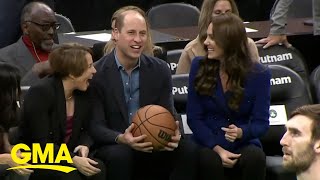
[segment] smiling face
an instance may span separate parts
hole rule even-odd
[[[226,0],[221,0],[217,1],[213,8],[212,16],[213,14],[213,16],[217,16],[228,12],[232,12],[232,8],[230,2]]]
[[[57,25],[57,21],[55,17],[55,13],[47,6],[43,4],[37,4],[32,10],[30,16],[25,18],[25,22],[22,22],[22,28],[25,35],[29,36],[31,40],[37,48],[41,49],[45,51],[50,52],[52,49],[54,42],[53,37],[54,39],[54,34],[56,30]],[[49,27],[49,29],[48,29],[44,27]]]
[[[208,55],[208,59],[212,59],[221,60],[223,59],[224,53],[223,49],[218,45],[214,39],[213,31],[212,27],[212,23],[211,22],[207,30],[207,37],[204,43],[207,49],[206,48]]]
[[[283,147],[283,154],[284,152],[283,161],[283,166],[288,169],[292,170],[299,173],[304,171],[308,169],[314,161],[316,154],[314,150],[314,143],[312,143],[311,138],[312,137],[311,130],[312,120],[305,116],[301,115],[296,115],[289,120],[286,125],[287,131],[281,139],[280,143]]]
[[[93,62],[91,54],[88,53],[85,55],[88,66],[88,68],[78,77],[74,78],[74,82],[75,88],[76,89],[83,91],[86,91],[89,85],[89,80],[91,80],[93,76],[96,72],[96,70],[94,66],[93,67]]]
[[[132,62],[133,61],[137,61],[144,49],[147,41],[147,26],[144,17],[137,12],[133,11],[127,11],[129,12],[125,12],[123,20],[122,27],[120,27],[116,28],[114,32],[115,32],[116,50],[117,56],[120,60]]]

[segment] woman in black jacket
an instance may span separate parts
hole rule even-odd
[[[64,165],[73,166],[78,169],[69,173],[65,173],[57,171],[47,170],[37,170],[30,176],[30,180],[39,179],[85,179],[88,177],[95,179],[104,179],[104,167],[102,162],[89,158],[89,148],[93,143],[87,132],[90,111],[91,107],[89,101],[86,91],[89,85],[90,80],[96,72],[94,67],[90,50],[82,45],[76,44],[65,44],[52,51],[49,56],[50,65],[54,74],[47,78],[42,79],[35,85],[30,88],[24,99],[24,106],[22,115],[23,119],[22,132],[23,130],[23,138],[28,146],[32,148],[32,143],[41,143],[42,151],[47,143],[54,143],[55,157],[62,143],[66,144],[72,158],[73,163],[61,163]]]

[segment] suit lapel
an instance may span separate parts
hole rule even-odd
[[[229,116],[231,115],[230,109],[229,109],[227,97],[226,97],[228,92],[226,93],[224,93],[222,86],[221,80],[219,76],[217,80],[218,81],[217,86],[217,90],[215,95],[216,101],[218,105],[219,108]]]
[[[17,43],[17,55],[16,57],[17,65],[18,63],[23,71],[21,71],[22,76],[32,69],[33,66],[36,62],[31,53],[28,49],[23,42],[22,38],[21,37]]]
[[[80,137],[76,137],[80,135],[81,125],[84,117],[80,115],[85,114],[84,112],[88,111],[85,109],[83,109],[83,104],[87,102],[82,102],[82,97],[77,95],[75,92],[75,101],[74,110],[75,108],[73,119],[74,117],[72,129],[72,133],[70,138],[69,143],[72,143],[68,145],[71,147],[73,147],[76,145],[72,142],[75,142],[73,141],[79,138]]]
[[[151,99],[146,96],[151,93],[149,93],[150,89],[149,87],[151,83],[155,83],[153,82],[149,82],[150,79],[153,79],[151,78],[150,77],[150,68],[147,66],[149,66],[148,62],[146,60],[143,55],[140,57],[140,61],[139,78],[139,91],[140,96],[139,97],[140,107],[141,107],[148,104],[148,100]]]
[[[112,87],[112,92],[120,109],[121,113],[124,118],[126,124],[129,125],[128,122],[128,110],[127,105],[125,102],[124,89],[122,81],[121,75],[116,64],[114,56],[114,53],[110,53],[109,56],[113,56],[110,58],[106,58],[106,67],[105,72],[108,74],[104,77],[108,77],[107,83],[108,81]]]
[[[54,121],[58,121],[59,125],[60,133],[61,140],[63,141],[64,136],[65,138],[66,130],[66,116],[67,118],[66,111],[66,105],[64,91],[63,85],[61,80],[55,78],[53,79],[57,82],[53,84],[57,84],[56,89],[57,94],[56,98],[58,98],[57,101],[57,109],[59,113],[57,114],[58,118],[58,119]]]

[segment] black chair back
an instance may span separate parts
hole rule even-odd
[[[199,9],[196,7],[192,5],[185,3],[164,3],[166,4],[162,4],[152,7],[147,13],[150,24],[151,29],[167,28],[174,27],[193,26],[197,26],[200,13]]]
[[[175,50],[171,50],[167,51],[167,55],[166,62],[167,62],[169,67],[170,67],[171,73],[173,76],[176,72],[176,71],[180,57],[182,53],[183,49],[173,49]]]
[[[72,24],[70,19],[60,14],[55,14],[56,18],[58,23],[60,23],[60,26],[58,30],[57,29],[57,33],[66,33],[75,32],[75,30]]]

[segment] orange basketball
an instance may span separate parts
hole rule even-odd
[[[160,150],[170,142],[171,138],[174,134],[177,127],[176,126],[175,120],[172,114],[165,108],[158,105],[147,105],[147,106],[140,108],[135,114],[132,119],[132,122],[135,126],[132,132],[133,136],[137,137],[145,133],[147,136],[144,141],[147,142],[152,142],[154,150]]]

